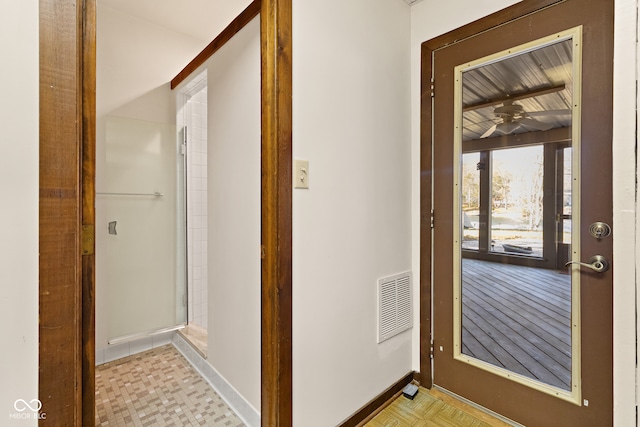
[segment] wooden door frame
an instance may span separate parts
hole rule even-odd
[[[432,72],[432,56],[434,51],[445,47],[453,43],[498,26],[505,22],[513,20],[565,0],[527,0],[515,4],[464,26],[422,43],[421,48],[421,109],[420,122],[421,132],[420,136],[421,150],[420,183],[421,192],[420,237],[420,245],[421,251],[420,264],[420,381],[422,385],[430,388],[433,384],[433,376],[431,360],[432,354],[432,278],[431,273],[432,243],[432,223],[438,220],[432,217],[432,187],[433,183],[432,170],[432,102],[433,88],[431,80]]]
[[[292,0],[262,0],[261,18],[262,133],[262,272],[261,421],[262,426],[279,426],[284,427],[293,425],[292,405]]]
[[[41,0],[39,4],[40,60],[40,90],[39,107],[40,147],[39,248],[39,396],[46,418],[38,422],[44,425],[92,425],[94,420],[95,343],[94,312],[94,257],[95,105],[95,0],[69,1]]]
[[[96,0],[68,1],[40,0],[39,26],[40,36],[40,111],[39,318],[39,398],[47,415],[40,425],[92,426],[95,421],[95,273],[94,237],[95,221],[95,128]],[[291,42],[292,0],[262,0],[261,9],[262,140],[262,265],[261,422],[263,426],[292,426],[292,330],[291,307],[292,272],[291,252],[292,194],[292,97]]]

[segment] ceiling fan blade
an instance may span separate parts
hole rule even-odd
[[[521,125],[520,121],[512,121],[508,122],[504,122],[497,125],[496,132],[502,135],[508,135],[514,132],[521,127]]]
[[[536,120],[528,118],[524,118],[519,121],[522,125],[523,125],[527,127],[542,131],[546,131],[552,129],[553,125]]]
[[[549,110],[541,111],[527,112],[527,116],[534,117],[546,116],[559,115],[571,115],[572,111],[573,110],[567,109],[561,109],[557,110]]]
[[[496,130],[498,125],[496,124],[490,128],[480,137],[481,139],[484,138],[491,136]]]

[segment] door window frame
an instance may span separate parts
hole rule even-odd
[[[571,268],[571,383],[569,391],[549,385],[462,353],[462,260],[463,256],[462,243],[461,187],[462,165],[460,160],[464,150],[462,136],[463,126],[462,77],[464,72],[501,60],[506,59],[567,40],[572,40],[572,77],[573,81],[572,100],[572,124],[571,131],[572,151],[572,205],[580,207],[580,165],[581,97],[582,37],[583,27],[580,25],[557,33],[456,66],[454,70],[454,100],[453,187],[454,191],[453,204],[453,236],[454,246],[453,269],[453,313],[454,317],[453,328],[453,358],[496,375],[565,400],[578,405],[582,403],[580,342],[581,332],[580,301],[580,269]],[[574,261],[580,261],[580,215],[573,215],[571,237],[572,241],[571,254]]]

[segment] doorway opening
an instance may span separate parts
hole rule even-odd
[[[291,0],[271,2],[257,0],[251,3],[249,13],[263,12],[261,21],[262,119],[262,128],[270,131],[262,133],[263,181],[262,205],[263,233],[262,291],[267,309],[262,311],[263,335],[271,339],[262,341],[262,425],[290,425],[292,417],[291,400],[291,191],[288,185],[291,181],[291,68],[285,65],[291,63]],[[41,39],[56,44],[56,49],[41,49],[42,52],[61,52],[65,54],[40,57],[40,70],[70,70],[68,78],[56,80],[56,86],[67,99],[49,90],[50,97],[41,98],[40,108],[65,119],[46,121],[47,115],[40,118],[41,141],[56,141],[57,150],[41,150],[41,198],[55,198],[58,203],[53,209],[61,215],[40,216],[40,235],[58,238],[65,233],[75,239],[65,247],[76,248],[80,234],[90,243],[95,225],[93,203],[95,196],[95,75],[96,1],[82,1],[72,8],[59,8],[58,13],[40,13],[40,31],[52,35]],[[51,284],[40,282],[41,326],[44,313],[56,315],[56,323],[68,333],[40,328],[39,375],[39,398],[48,406],[48,422],[68,425],[78,422],[81,416],[84,425],[91,425],[95,418],[95,300],[94,258],[91,245],[79,260],[79,251],[54,252],[64,258],[64,262],[43,262],[46,254],[41,252],[40,276],[55,281],[75,277],[75,281],[65,281],[64,294],[45,292]],[[82,210],[71,208],[60,196],[74,193],[66,188],[61,189],[60,179],[43,177],[43,171],[70,172],[76,171],[66,163],[84,166],[74,181],[75,188],[82,183]],[[62,134],[74,146],[68,150],[59,150],[62,139],[42,137],[52,133]],[[59,317],[62,304],[74,307],[63,320]],[[49,12],[55,2],[41,2],[41,10]],[[47,304],[43,297],[49,295],[58,299],[56,304]],[[74,375],[56,375],[63,368]],[[43,170],[45,164],[60,166]],[[75,216],[73,222],[66,221],[69,215]],[[76,129],[65,132],[66,125]],[[59,74],[54,73],[49,76],[55,80]],[[268,49],[277,43],[279,49]],[[82,211],[82,222],[76,219]],[[54,230],[49,236],[43,230]],[[72,268],[76,274],[66,275]],[[63,347],[69,351],[55,351]],[[290,159],[279,162],[272,159]]]

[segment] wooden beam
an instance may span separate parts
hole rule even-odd
[[[516,101],[549,94],[561,91],[565,89],[565,84],[560,84],[562,85],[531,90],[525,92],[513,94],[489,100],[485,100],[480,102],[463,106],[462,111],[465,112],[501,104],[507,101]]]
[[[206,47],[182,70],[171,81],[171,89],[174,89],[216,52],[223,46],[238,32],[242,29],[257,16],[261,8],[261,0],[255,0],[242,12]]]
[[[492,150],[496,149],[521,147],[529,145],[533,145],[566,142],[571,140],[571,127],[565,127],[563,128],[555,128],[548,131],[527,132],[517,134],[503,135],[495,137],[464,141],[462,143],[462,149],[463,153],[479,152],[485,150]]]
[[[261,11],[262,124],[262,287],[261,426],[287,427],[292,425],[292,217],[292,13],[292,0],[263,0]]]

